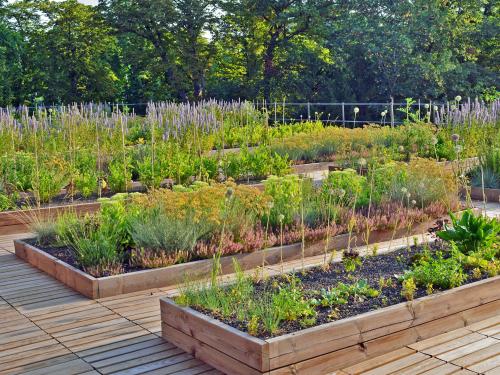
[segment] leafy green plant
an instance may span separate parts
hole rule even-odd
[[[269,215],[269,222],[272,226],[277,227],[281,224],[286,226],[292,224],[301,206],[302,195],[301,186],[301,179],[296,175],[288,175],[283,177],[271,176],[264,181],[265,193],[271,197],[273,204],[267,215]],[[281,214],[282,216],[282,220],[279,219]]]
[[[333,200],[336,205],[342,202],[347,202],[351,205],[355,203],[358,207],[367,205],[369,201],[369,191],[366,177],[357,174],[355,170],[349,169],[339,171],[331,171],[323,184],[323,192],[326,197],[333,191]]]
[[[117,157],[112,159],[108,166],[108,170],[107,181],[112,192],[122,192],[126,191],[131,180],[132,176],[130,165],[130,160],[126,158],[125,163],[121,157]]]
[[[459,219],[454,214],[450,214],[452,222],[452,227],[445,226],[445,230],[437,232],[437,236],[446,241],[456,243],[459,249],[466,254],[480,250],[489,247],[496,240],[500,233],[500,222],[495,218],[487,218],[480,214],[476,215],[470,209],[463,212]]]
[[[443,289],[448,289],[462,285],[468,277],[463,271],[462,265],[458,257],[452,252],[451,256],[445,258],[442,252],[437,252],[435,255],[428,253],[421,257],[403,276],[404,280],[413,280],[417,285],[426,287],[429,285]]]
[[[62,188],[68,183],[68,177],[64,170],[64,166],[57,164],[53,161],[47,161],[41,169],[40,167],[39,173],[34,175],[31,184],[37,201],[44,203],[50,202],[52,198],[56,197],[60,193]]]

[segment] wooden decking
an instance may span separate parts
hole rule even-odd
[[[22,235],[0,237],[0,374],[151,374],[221,374],[215,370],[164,340],[160,336],[159,297],[174,293],[175,289],[158,289],[93,301],[82,296],[20,260],[13,253],[13,237],[20,238]],[[342,375],[349,374],[500,374],[500,311],[497,317],[409,346],[395,352],[367,361],[337,372]],[[308,265],[321,262],[322,256],[307,261]],[[296,262],[290,264],[287,268],[298,266]]]

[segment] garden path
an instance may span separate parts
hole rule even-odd
[[[175,288],[158,289],[96,300],[91,300],[66,287],[54,279],[14,256],[13,239],[26,237],[26,234],[0,236],[0,374],[112,374],[168,374],[187,375],[220,373],[161,338],[158,297],[175,294]],[[500,374],[500,311],[498,316],[437,337],[432,338],[337,372],[337,374],[421,374]],[[500,204],[489,204],[486,212],[491,215],[500,215]],[[321,264],[323,256],[307,258],[305,266]],[[286,270],[301,267],[301,261],[286,263]],[[272,274],[280,271],[271,267],[266,271]],[[378,251],[383,251],[389,244],[382,244]],[[406,244],[393,242],[392,246]]]

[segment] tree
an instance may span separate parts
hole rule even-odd
[[[291,47],[291,43],[297,38],[301,36],[309,35],[318,37],[322,28],[328,21],[335,2],[324,0],[259,0],[255,1],[245,0],[234,1],[228,0],[223,2],[223,8],[228,14],[237,19],[253,19],[248,23],[252,28],[250,33],[243,32],[243,37],[249,34],[259,39],[259,43],[262,48],[261,56],[262,82],[262,91],[264,99],[270,102],[273,83],[282,73],[282,68],[276,63],[277,56],[281,49],[285,50]]]
[[[118,90],[115,85],[118,79],[111,68],[110,61],[111,55],[115,47],[115,41],[109,32],[110,28],[99,14],[92,7],[80,3],[76,0],[67,0],[62,2],[45,2],[40,4],[40,8],[47,20],[45,26],[47,30],[44,35],[39,41],[42,52],[39,56],[41,60],[45,59],[47,68],[47,77],[51,82],[45,82],[46,92],[45,90],[46,100],[57,102],[61,101],[68,102],[112,100],[116,95]]]

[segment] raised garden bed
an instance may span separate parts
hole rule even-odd
[[[23,240],[14,240],[16,255],[87,297],[95,299],[155,288],[165,287],[175,285],[183,282],[188,274],[191,279],[199,279],[206,278],[212,272],[212,259],[201,260],[160,268],[144,270],[105,277],[96,278],[64,262]],[[264,259],[266,265],[272,265],[280,263],[281,247],[275,247],[250,253],[221,257],[222,274],[234,273],[233,258],[237,260],[243,270],[249,270],[262,265]],[[368,244],[372,244],[380,242],[424,233],[430,228],[434,226],[437,220],[432,220],[414,225],[410,231],[404,228],[395,232],[391,230],[370,232]],[[302,247],[300,243],[283,246],[283,261],[296,260],[302,258]],[[335,249],[340,250],[348,247],[349,239],[348,233],[332,237],[329,241],[329,250]],[[305,257],[324,254],[324,240],[306,245],[304,252]],[[362,234],[353,234],[350,239],[351,246],[367,244]]]
[[[480,187],[472,187],[470,193],[470,197],[472,198],[470,199],[483,201],[496,203],[500,202],[500,189],[491,189],[485,188],[483,193],[483,189]]]
[[[55,217],[64,212],[71,211],[81,214],[96,212],[100,207],[100,202],[85,202],[87,203],[66,204],[32,209],[0,212],[0,235],[6,235],[26,232],[29,230],[29,226],[37,220],[44,220]]]
[[[163,337],[189,353],[228,374],[325,374],[439,334],[462,327],[497,314],[500,307],[500,276],[497,276],[431,295],[339,320],[268,339],[254,337],[231,326],[188,307],[179,306],[169,298],[160,298]]]

